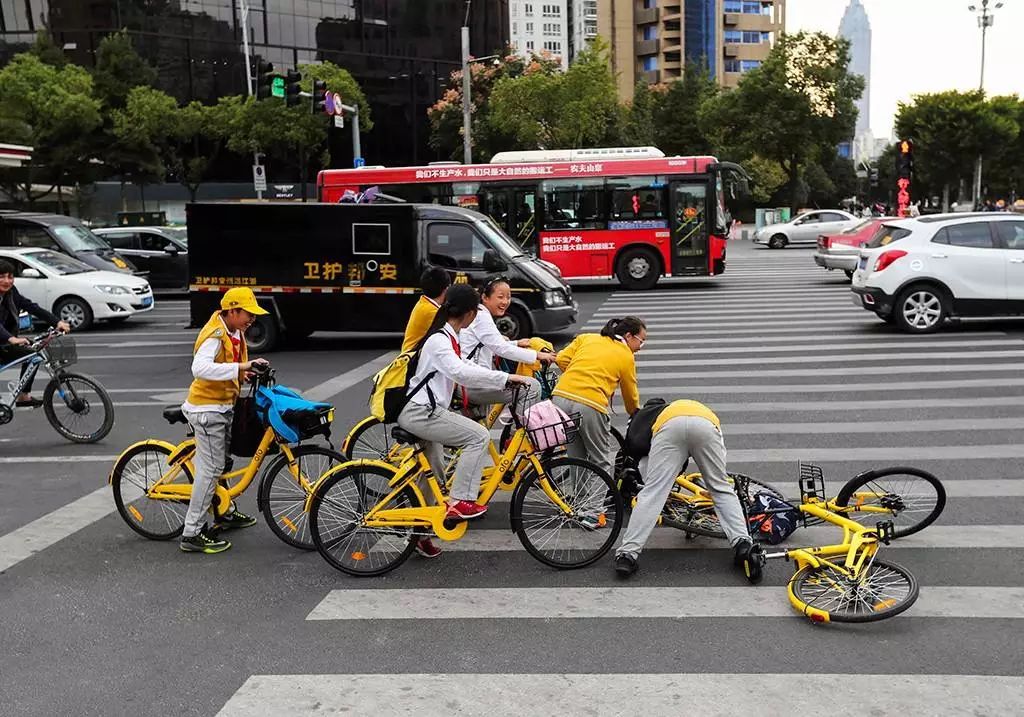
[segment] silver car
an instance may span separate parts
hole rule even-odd
[[[814,210],[802,214],[788,222],[765,226],[756,232],[753,239],[754,244],[764,244],[773,249],[780,249],[792,244],[816,244],[818,237],[823,234],[838,234],[858,224],[862,220],[843,210]]]

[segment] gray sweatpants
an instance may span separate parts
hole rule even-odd
[[[224,469],[229,449],[233,410],[225,413],[204,411],[205,412],[186,412],[185,416],[195,431],[196,450],[193,464],[195,471],[193,487],[183,530],[183,537],[192,537],[199,533],[205,522],[207,512],[210,508],[217,482]]]
[[[431,407],[409,402],[396,420],[400,427],[422,439],[422,448],[434,474],[440,481],[444,481],[445,469],[442,447],[463,448],[456,466],[450,497],[454,500],[464,500],[475,502],[478,498],[483,469],[490,460],[488,449],[490,438],[489,430],[477,422],[439,406],[432,411]]]
[[[591,407],[560,396],[552,396],[553,403],[568,414],[580,413],[578,436],[567,447],[567,454],[571,457],[589,460],[614,477],[614,457],[611,452],[611,418],[609,414],[598,411]]]
[[[511,403],[515,394],[517,403],[513,408],[524,418],[528,409],[540,401],[541,388],[539,381],[531,377],[526,386],[518,389],[518,393],[515,393],[515,388],[507,388],[499,390],[477,389],[468,389],[470,404],[488,410],[495,404],[502,404],[507,405]]]
[[[699,417],[679,416],[667,421],[653,437],[649,455],[640,461],[639,469],[644,482],[616,555],[630,554],[636,557],[642,550],[661,513],[675,480],[688,457],[693,457],[703,477],[703,484],[712,495],[715,511],[731,545],[749,537],[741,505],[733,487],[726,476],[726,450],[720,429],[707,419]]]

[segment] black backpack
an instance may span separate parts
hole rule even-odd
[[[634,460],[638,461],[649,454],[651,446],[653,431],[653,425],[660,414],[664,411],[668,404],[664,399],[656,398],[647,401],[643,406],[634,413],[629,422],[624,439],[624,453]]]

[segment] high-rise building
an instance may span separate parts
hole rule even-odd
[[[247,26],[242,22],[241,0],[0,0],[0,63],[33,42],[37,30],[47,29],[73,62],[90,67],[95,61],[96,48],[104,36],[126,27],[138,52],[158,70],[158,86],[183,102],[195,99],[210,103],[220,96],[246,93],[242,33],[248,32],[253,56],[271,61],[279,72],[303,63],[330,61],[348,70],[356,79],[371,105],[374,128],[363,137],[363,153],[369,162],[393,165],[421,163],[440,158],[428,147],[429,129],[426,112],[446,88],[451,72],[461,67],[461,29],[465,16],[466,0],[245,0],[249,9]],[[471,52],[479,57],[502,51],[509,41],[509,0],[478,0],[472,3],[469,23]],[[346,151],[347,138],[341,137],[336,148],[340,157]]]
[[[855,159],[862,159],[866,157],[874,156],[875,145],[870,126],[870,91],[872,44],[872,30],[867,12],[860,0],[851,0],[840,23],[839,35],[850,42],[850,73],[862,76],[865,81],[865,88],[861,99],[857,101],[858,116],[855,133],[853,154]]]
[[[598,0],[569,0],[569,59],[570,63],[574,61],[579,53],[583,51],[593,39],[598,36]]]
[[[722,86],[735,86],[743,73],[760,65],[767,57],[774,42],[785,26],[785,0],[605,0],[598,5],[598,32],[611,43],[613,69],[616,73],[620,97],[631,98],[636,82],[641,81],[651,84],[669,82],[681,77],[685,63],[702,63]]]
[[[509,13],[510,43],[517,53],[528,56],[532,53],[541,54],[545,51],[560,58],[564,69],[569,63],[569,36],[570,28],[569,5],[572,0],[546,0],[539,2],[519,0],[509,0]]]

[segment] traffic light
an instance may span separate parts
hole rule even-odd
[[[910,179],[913,174],[913,143],[908,140],[900,140],[897,147],[896,168],[898,178],[903,178]]]
[[[311,111],[313,115],[326,113],[326,101],[325,96],[327,92],[327,85],[326,81],[314,79],[312,85]]]
[[[300,93],[301,93],[300,83],[302,79],[302,74],[295,70],[288,70],[285,77],[285,99],[287,107],[291,107],[298,106],[301,101]]]
[[[274,72],[274,68],[273,64],[264,60],[257,61],[256,86],[256,95],[257,101],[271,97],[273,92]]]

